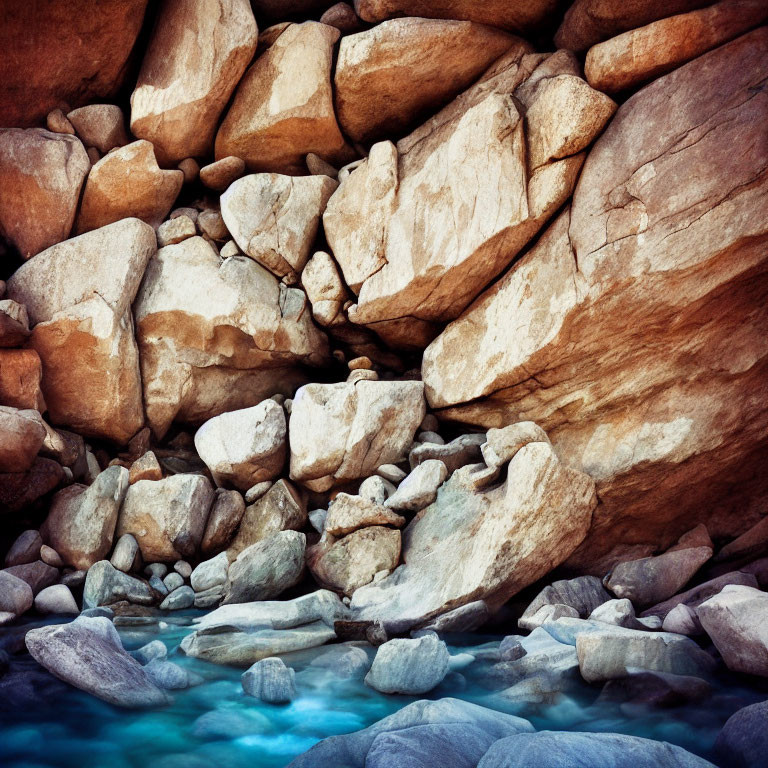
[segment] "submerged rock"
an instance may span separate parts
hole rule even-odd
[[[295,673],[293,669],[286,666],[282,659],[269,657],[257,662],[246,671],[241,677],[242,686],[245,693],[267,703],[277,704],[290,702],[296,696],[295,679]]]
[[[379,647],[370,670],[365,679],[367,685],[383,693],[395,693],[413,695],[427,693],[440,684],[448,672],[450,657],[446,645],[433,632],[416,639],[396,639],[385,643]]]

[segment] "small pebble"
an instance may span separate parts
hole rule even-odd
[[[75,129],[69,120],[61,109],[54,109],[47,115],[46,122],[46,127],[52,132],[62,134],[75,135]]]

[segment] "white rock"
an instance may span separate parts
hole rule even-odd
[[[267,703],[288,703],[296,696],[295,679],[295,671],[289,667],[280,658],[270,657],[257,662],[246,671],[241,677],[241,682],[245,693]]]
[[[414,695],[427,693],[440,684],[449,670],[450,658],[447,647],[433,632],[417,639],[397,639],[389,641],[379,647],[370,670],[365,679],[366,684],[383,693],[396,693]]]
[[[444,463],[438,460],[427,460],[417,466],[402,482],[398,487],[396,492],[384,502],[386,507],[397,510],[420,511],[435,501],[438,489],[447,477],[447,469]]]

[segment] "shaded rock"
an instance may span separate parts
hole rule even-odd
[[[214,496],[214,492],[208,479],[202,476],[178,474],[159,481],[142,480],[129,487],[121,509],[117,525],[117,535],[131,533],[137,540],[144,560],[148,562],[159,561],[174,561],[183,557],[195,555],[199,548]]]
[[[670,610],[664,618],[662,627],[665,632],[673,632],[679,634],[691,636],[702,634],[704,631],[698,618],[696,611],[692,608],[685,604],[681,603]]]
[[[47,564],[41,560],[34,561],[36,562],[13,566],[4,570],[8,573],[26,582],[31,587],[33,594],[37,595],[43,589],[57,582],[59,578],[59,573],[58,569]]]
[[[431,443],[416,444],[409,453],[409,462],[412,470],[422,463],[433,459],[441,461],[445,464],[449,475],[460,467],[480,462],[482,460],[481,447],[486,440],[485,433],[462,435],[449,442],[442,445]]]
[[[163,472],[155,454],[151,451],[148,451],[138,459],[131,464],[129,478],[130,485],[141,480],[163,480]]]
[[[65,565],[62,559],[54,549],[46,545],[42,545],[40,551],[40,559],[46,564],[56,568],[63,568]]]
[[[395,510],[420,511],[434,502],[438,489],[445,479],[448,473],[445,465],[441,460],[427,459],[417,465],[398,487],[396,492],[385,501],[385,506]]]
[[[732,768],[750,768],[758,764],[764,757],[768,748],[768,700],[742,708],[729,718],[717,738],[715,745],[715,752],[720,759],[722,765]]]
[[[40,549],[43,544],[42,538],[37,530],[31,529],[23,532],[14,542],[6,554],[4,563],[6,567],[16,566],[21,564],[33,562],[39,558]]]
[[[90,168],[90,162],[80,141],[74,137],[37,128],[26,130],[13,128],[0,131],[0,186],[7,190],[13,189],[13,194],[4,194],[0,200],[0,233],[19,250],[23,258],[27,259],[68,237],[74,223],[81,189]]]
[[[186,580],[190,578],[193,569],[191,565],[187,561],[183,560],[178,560],[174,565],[174,571],[179,574],[182,578]]]
[[[128,470],[118,466],[112,466],[101,472],[90,486],[76,484],[63,489],[54,496],[48,516],[40,529],[43,540],[53,547],[66,563],[78,569],[86,570],[99,560],[104,560],[111,550],[120,508],[128,489]]]
[[[290,452],[290,477],[315,490],[326,490],[337,482],[369,476],[381,465],[402,460],[424,415],[423,386],[419,381],[360,381],[355,383],[310,384],[298,389],[293,401],[289,436]],[[321,433],[327,437],[321,446],[315,438]]]
[[[59,133],[72,135],[76,134],[74,128],[61,109],[58,108],[51,111],[46,117],[46,126],[48,130],[55,133]]]
[[[472,632],[482,626],[491,616],[486,603],[482,600],[478,600],[459,607],[442,614],[427,622],[421,629],[434,631],[438,633],[445,632]]]
[[[292,393],[294,387],[305,378],[297,368],[298,363],[321,364],[327,359],[327,341],[313,325],[303,292],[280,285],[274,276],[247,257],[230,257],[222,263],[213,248],[201,238],[196,237],[161,249],[150,263],[134,307],[148,422],[157,437],[163,436],[174,419],[199,424],[223,412],[253,406],[276,392]]]
[[[604,603],[593,610],[588,618],[592,621],[602,622],[630,629],[644,630],[654,628],[647,624],[648,619],[639,620],[636,616],[634,607],[629,599],[619,599],[609,600]],[[664,631],[676,631],[668,629],[665,624]]]
[[[0,347],[14,347],[21,346],[29,336],[29,331],[28,316],[25,307],[11,300],[2,300],[0,303]]]
[[[212,559],[201,562],[192,572],[190,579],[191,586],[197,592],[201,592],[226,583],[229,564],[229,561],[226,552],[221,552]]]
[[[320,22],[337,28],[344,34],[358,31],[361,25],[360,21],[351,5],[344,2],[339,2],[329,8],[324,12],[320,18]]]
[[[41,361],[37,352],[32,349],[0,349],[0,401],[3,405],[23,410],[30,409],[46,411],[46,404],[41,390],[42,368]]]
[[[231,483],[238,489],[245,491],[255,484],[278,477],[286,461],[287,449],[287,430],[284,409],[277,403],[269,398],[256,406],[222,414],[205,422],[195,434],[195,448],[212,473],[215,482],[220,485]]]
[[[343,536],[361,528],[372,526],[381,526],[392,525],[399,528],[406,524],[406,520],[380,504],[365,498],[361,495],[357,496],[344,493],[339,493],[330,505],[323,528],[332,536],[337,537]]]
[[[366,500],[377,504],[382,505],[386,499],[396,491],[396,487],[391,483],[378,475],[373,476],[365,479],[360,485],[358,491],[358,495]]]
[[[257,662],[246,671],[241,677],[243,689],[247,695],[252,696],[264,702],[276,704],[289,702],[296,696],[295,679],[295,672],[279,658],[269,657]]]
[[[167,656],[167,648],[161,640],[153,640],[133,652],[133,656],[144,666],[154,660],[165,660]]]
[[[715,555],[714,562],[723,564],[736,562],[740,563],[763,555],[768,552],[768,518],[764,518],[725,546]]]
[[[573,618],[578,618],[579,614],[577,610],[571,606],[557,603],[542,605],[536,612],[530,615],[521,617],[518,621],[518,626],[522,629],[531,631],[550,622],[555,622],[564,617]]]
[[[365,679],[366,684],[383,693],[396,693],[412,695],[427,693],[441,683],[449,669],[449,655],[446,645],[434,634],[428,634],[417,639],[397,639],[389,641],[379,647],[370,670]]]
[[[33,591],[28,583],[20,578],[10,573],[6,570],[0,570],[0,611],[20,615],[24,613],[32,607],[34,599]]]
[[[712,687],[705,680],[695,677],[630,668],[626,677],[608,681],[604,686],[598,700],[600,702],[626,702],[634,706],[640,705],[650,707],[673,707],[704,699],[711,695]]]
[[[4,506],[12,511],[21,510],[54,489],[63,482],[65,478],[64,471],[60,464],[53,460],[37,457],[29,471],[21,473],[8,473],[0,474],[0,506]]]
[[[248,70],[239,83],[232,104],[217,133],[215,147],[216,160],[231,155],[242,158],[250,170],[295,174],[303,173],[305,155],[311,151],[331,163],[346,159],[348,151],[335,117],[331,84],[333,48],[339,36],[338,30],[312,21],[288,26]],[[302,85],[297,90],[295,76],[296,66],[302,67]]]
[[[303,574],[306,539],[304,534],[293,531],[282,531],[244,549],[229,567],[225,603],[239,603],[257,600],[268,600],[277,596],[287,589],[297,584]]]
[[[161,610],[183,610],[193,607],[195,600],[195,593],[190,586],[179,586],[168,594],[159,606]]]
[[[178,573],[174,571],[170,573],[163,579],[163,583],[168,591],[169,593],[177,589],[183,585],[184,581],[183,577]]]
[[[327,252],[317,251],[307,262],[301,274],[301,283],[312,306],[313,317],[317,323],[323,326],[329,326],[345,321],[342,312],[343,306],[348,298],[348,293],[335,262]]]
[[[200,180],[206,186],[217,191],[224,191],[237,179],[242,176],[245,171],[245,163],[241,158],[233,156],[227,156],[205,166],[200,169]]]
[[[216,489],[213,501],[200,548],[201,553],[207,555],[221,550],[228,545],[241,522],[245,509],[245,503],[241,494],[236,491],[229,491],[222,489]]]
[[[94,147],[103,155],[113,149],[128,144],[130,140],[125,129],[125,120],[121,109],[117,105],[109,104],[90,104],[67,113],[67,117],[85,146]]]
[[[91,168],[84,190],[76,225],[77,234],[81,234],[128,217],[136,217],[155,227],[159,226],[170,210],[183,184],[183,173],[178,170],[162,170],[157,164],[152,144],[144,140],[139,140],[111,152],[99,161]]]
[[[234,182],[221,196],[221,213],[229,231],[243,252],[279,277],[285,278],[289,284],[295,283],[308,260],[319,226],[321,216],[331,195],[338,185],[334,180],[324,176],[289,177],[273,173],[251,174]]]
[[[75,615],[79,614],[80,610],[69,588],[62,584],[55,584],[42,589],[35,597],[34,604],[35,610],[42,614],[66,614]]]
[[[245,0],[197,0],[192,3],[175,1],[164,4],[157,18],[131,100],[131,131],[136,137],[151,141],[161,162],[170,165],[188,157],[210,155],[219,118],[237,84],[251,60],[256,49],[258,31],[249,2]]]
[[[145,672],[155,685],[162,689],[169,690],[176,690],[188,688],[192,683],[190,673],[182,667],[172,662],[157,660],[151,660],[144,668]]]
[[[143,605],[151,605],[154,601],[153,591],[146,582],[123,573],[114,568],[109,561],[103,560],[95,564],[88,569],[83,594],[83,608],[87,609],[101,606],[124,600]]]
[[[365,650],[361,647],[352,643],[344,643],[331,646],[325,651],[316,656],[310,663],[311,668],[326,669],[335,676],[343,678],[362,678],[369,670],[372,662]]]
[[[511,47],[516,46],[527,52],[527,44],[499,30],[465,21],[445,21],[420,18],[402,18],[384,22],[368,30],[341,39],[334,77],[335,104],[340,126],[353,141],[365,143],[403,133],[443,106],[475,81],[489,65]]]

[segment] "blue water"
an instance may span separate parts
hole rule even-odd
[[[174,703],[163,710],[135,711],[120,710],[75,689],[59,686],[49,708],[34,705],[11,712],[0,711],[0,765],[9,768],[143,768],[153,766],[165,768],[275,768],[283,766],[322,738],[366,727],[416,699],[408,697],[382,695],[365,686],[362,680],[339,679],[333,672],[308,665],[324,648],[282,656],[296,671],[299,697],[287,706],[266,705],[244,694],[240,682],[241,670],[188,658],[176,649],[191,627],[163,624],[119,629],[125,647],[130,651],[159,638],[168,647],[169,659],[198,674],[204,682],[187,690],[172,692]],[[712,745],[724,721],[740,707],[766,698],[766,692],[752,689],[737,679],[720,679],[713,696],[697,704],[660,710],[595,703],[600,690],[584,684],[544,705],[530,704],[512,707],[482,681],[487,663],[477,661],[459,674],[453,673],[428,698],[453,696],[526,717],[539,729],[621,732],[675,743],[712,760]],[[496,644],[501,638],[468,636],[453,639],[451,653],[470,652],[481,643]],[[35,666],[28,657],[18,664]]]

